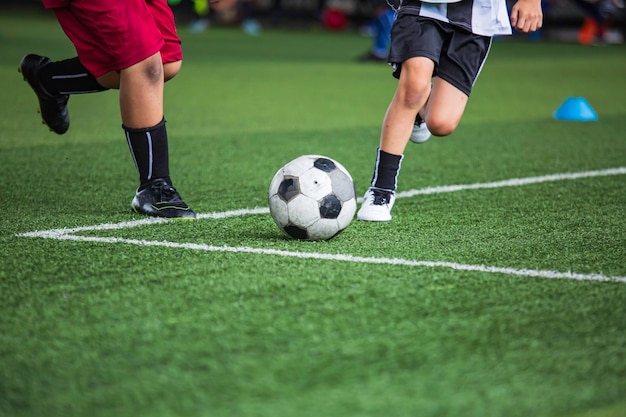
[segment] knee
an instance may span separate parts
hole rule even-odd
[[[158,53],[147,58],[133,66],[137,75],[147,81],[151,84],[157,84],[164,81],[164,73],[163,64],[159,53]]]
[[[163,65],[160,59],[160,56],[153,56],[144,61],[143,70],[145,76],[151,83],[155,83],[162,82],[164,78],[164,74]]]
[[[457,127],[459,122],[443,116],[443,115],[430,114],[426,117],[425,121],[429,131],[435,136],[447,136],[451,134],[455,131]]]
[[[424,106],[430,94],[431,87],[430,80],[424,80],[424,82],[413,83],[409,85],[402,86],[398,91],[401,102],[403,106],[418,111]]]
[[[171,80],[173,78],[177,75],[180,70],[182,66],[182,62],[181,60],[173,62],[167,63],[163,65],[164,76],[164,80],[167,81]]]

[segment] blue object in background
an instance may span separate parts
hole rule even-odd
[[[585,98],[581,97],[568,97],[554,113],[553,115],[555,119],[559,120],[574,121],[598,121],[598,116],[597,114]]]

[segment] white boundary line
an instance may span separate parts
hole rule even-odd
[[[626,283],[626,277],[543,270],[519,269],[480,265],[473,265],[444,262],[421,261],[391,258],[364,257],[347,254],[329,254],[310,252],[302,252],[246,247],[218,246],[203,244],[183,243],[130,239],[111,237],[96,237],[80,236],[75,234],[86,231],[112,230],[164,223],[170,220],[154,218],[148,218],[140,220],[118,223],[112,223],[72,228],[55,229],[17,234],[18,237],[44,238],[50,239],[107,243],[123,243],[144,246],[175,248],[216,252],[247,253],[309,259],[328,260],[358,263],[448,268],[456,270],[506,274],[510,275],[556,279],[566,279],[592,281],[605,281]],[[517,186],[562,180],[626,174],[626,167],[611,169],[535,177],[519,178],[495,182],[445,186],[406,191],[397,194],[397,198],[407,198],[413,196],[467,190]],[[249,215],[270,213],[268,208],[255,208],[203,214],[198,215],[198,219],[219,219]]]
[[[517,178],[494,182],[444,186],[436,187],[430,187],[422,189],[402,192],[396,194],[396,198],[403,198],[412,197],[418,195],[423,195],[468,190],[498,188],[512,186],[520,186],[548,182],[605,176],[622,175],[626,174],[626,167],[619,167],[610,169],[570,173],[566,173],[543,176],[522,178]]]

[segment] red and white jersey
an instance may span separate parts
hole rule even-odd
[[[458,0],[454,1],[438,0],[419,1],[415,0],[403,0],[398,13],[403,14],[411,14],[431,18],[449,23],[463,28],[475,34],[485,36],[508,35],[512,32],[506,0]]]

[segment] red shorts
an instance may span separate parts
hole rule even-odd
[[[159,52],[164,63],[182,60],[181,39],[177,36],[173,13],[165,0],[71,0],[43,0],[44,6],[53,9],[62,28],[74,45],[81,62],[94,77],[99,77],[109,72],[125,69]]]

